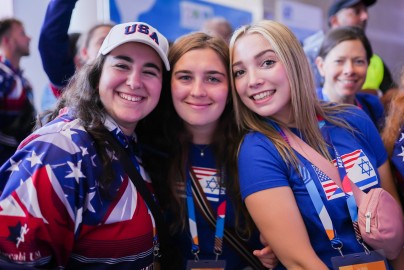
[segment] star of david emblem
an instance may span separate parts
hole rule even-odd
[[[212,191],[210,192],[214,192],[217,188],[218,190],[219,186],[218,184],[213,177],[211,179],[206,181],[206,188],[208,188]]]
[[[370,161],[366,161],[363,159],[361,159],[361,163],[359,165],[362,169],[362,174],[366,173],[369,177],[370,175],[370,173],[373,169],[370,167],[369,162]]]

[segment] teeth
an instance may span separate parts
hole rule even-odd
[[[263,99],[269,96],[270,96],[271,92],[272,91],[265,91],[267,92],[263,92],[253,96],[251,97],[255,100],[258,100]]]
[[[136,97],[129,95],[121,93],[119,93],[119,96],[124,99],[127,100],[134,102],[137,102],[141,100],[143,98],[139,97]]]
[[[346,83],[352,83],[356,81],[351,80],[344,80],[341,82]]]

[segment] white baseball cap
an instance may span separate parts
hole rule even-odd
[[[128,23],[117,24],[111,29],[101,45],[98,55],[105,55],[120,45],[129,42],[137,42],[146,44],[153,48],[159,55],[164,63],[165,66],[168,71],[170,70],[170,65],[167,57],[169,46],[168,40],[159,32],[155,28],[148,24],[143,22],[126,22]]]

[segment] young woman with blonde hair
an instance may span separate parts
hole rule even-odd
[[[239,128],[247,133],[240,143],[238,153],[238,166],[241,194],[248,210],[261,233],[282,263],[274,269],[327,269],[332,268],[331,258],[353,253],[364,252],[364,247],[357,241],[344,192],[330,181],[322,170],[293,149],[288,142],[292,132],[330,162],[341,160],[339,170],[342,179],[349,177],[363,190],[381,186],[387,190],[398,200],[392,179],[385,149],[375,126],[363,111],[354,106],[319,102],[316,96],[314,84],[307,59],[299,42],[292,32],[285,25],[272,21],[264,20],[248,26],[244,26],[234,32],[230,42],[230,55],[232,83],[232,91],[236,120]],[[366,164],[366,172],[362,174],[360,168]],[[312,195],[319,199],[313,202]]]

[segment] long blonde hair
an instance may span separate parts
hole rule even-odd
[[[234,59],[234,48],[237,41],[240,37],[252,34],[261,34],[269,43],[277,56],[285,67],[290,87],[291,99],[292,115],[298,129],[307,143],[325,157],[332,160],[327,150],[327,145],[321,134],[318,124],[318,117],[323,119],[333,124],[351,129],[347,123],[335,115],[345,110],[346,105],[332,105],[329,103],[322,103],[317,99],[313,77],[310,66],[301,45],[293,33],[284,25],[275,21],[263,20],[254,24],[241,27],[234,32],[230,42],[230,70]],[[233,100],[236,120],[239,129],[244,130],[251,130],[260,132],[267,136],[274,144],[284,160],[288,163],[297,164],[297,160],[291,148],[274,128],[266,123],[265,118],[251,111],[241,100],[237,94],[234,82],[234,74],[230,71]],[[283,128],[287,128],[285,124],[279,122],[269,116],[267,118],[277,123]]]

